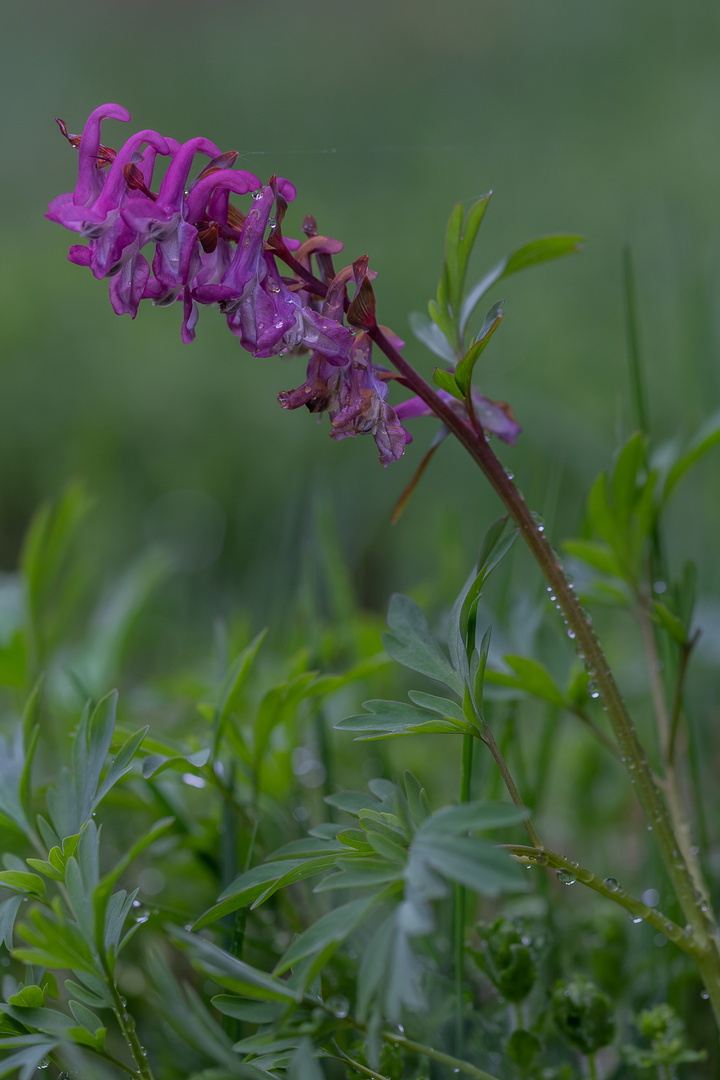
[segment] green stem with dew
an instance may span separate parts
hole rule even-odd
[[[454,945],[455,989],[455,1052],[461,1055],[463,1047],[463,984],[465,937],[466,891],[462,885],[454,885]],[[470,802],[474,735],[464,735],[462,741],[462,755],[460,803]]]
[[[368,331],[373,341],[393,364],[407,387],[419,396],[454,434],[480,468],[512,518],[556,597],[568,626],[568,633],[599,691],[619,747],[622,759],[658,846],[665,868],[699,951],[696,962],[720,1025],[720,955],[714,930],[696,897],[693,878],[685,859],[669,813],[648,763],[647,757],[588,616],[581,605],[556,554],[544,534],[544,526],[536,522],[517,487],[509,478],[486,438],[482,437],[437,394],[402,356],[376,324]]]

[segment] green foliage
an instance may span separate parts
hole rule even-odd
[[[551,995],[551,1004],[553,1019],[566,1040],[586,1055],[591,1055],[612,1041],[615,1033],[615,1022],[612,1003],[609,997],[585,976],[577,976],[566,982],[558,982]]]
[[[531,941],[517,926],[501,918],[490,925],[478,928],[483,945],[482,950],[473,954],[479,966],[492,982],[503,997],[512,1002],[521,1002],[531,993],[537,977],[537,966],[530,947]]]
[[[660,950],[664,936],[641,939],[642,929],[573,910],[555,879],[542,877],[546,851],[512,858],[524,827],[552,833],[563,819],[570,842],[641,895],[656,879],[651,861],[637,874],[626,851],[630,806],[617,791],[616,762],[587,750],[585,734],[605,735],[591,675],[569,651],[565,629],[541,624],[517,560],[503,564],[518,534],[503,517],[487,529],[476,563],[454,603],[427,584],[390,602],[381,655],[379,618],[359,609],[323,527],[317,595],[325,596],[333,618],[326,620],[311,603],[287,601],[282,630],[256,633],[246,620],[231,618],[212,646],[149,673],[143,643],[132,635],[168,574],[168,562],[149,552],[113,578],[99,604],[87,592],[78,530],[88,511],[80,487],[41,510],[28,535],[18,582],[27,601],[0,644],[0,823],[4,850],[0,882],[0,946],[5,974],[0,1005],[0,1076],[32,1077],[39,1065],[106,1078],[126,1072],[172,1080],[272,1080],[369,1075],[410,1080],[461,1072],[494,1080],[544,1080],[575,1075],[575,1051],[591,1056],[613,1039],[614,1014],[635,1015],[642,1045],[623,1048],[626,1071],[703,1062],[702,1008],[685,1010],[692,1037],[669,1005],[641,1011],[662,984],[679,1011],[690,960]],[[684,667],[696,640],[698,574],[691,560],[673,573],[663,546],[662,517],[678,482],[718,441],[716,417],[688,442],[653,453],[647,432],[634,434],[593,488],[583,533],[565,546],[579,567],[578,590],[647,616],[664,651],[662,672],[679,747],[683,743]],[[467,323],[485,291],[512,272],[577,249],[577,237],[552,237],[517,249],[463,298],[470,253],[487,205],[485,198],[466,215],[456,207],[448,228],[443,275],[429,318],[414,318],[415,333],[455,371],[438,370],[436,383],[467,402],[475,365],[503,314],[498,301],[466,348]],[[499,801],[495,764],[503,756],[534,812]],[[493,754],[467,755],[475,740],[493,747]],[[582,719],[585,729],[563,727],[566,713]],[[464,762],[461,785],[456,782],[455,748]],[[586,969],[603,988],[570,973]],[[662,894],[669,919],[683,919]]]
[[[674,1009],[666,1003],[661,1003],[640,1013],[633,1022],[641,1036],[650,1043],[649,1049],[630,1045],[623,1047],[623,1055],[629,1063],[641,1069],[646,1069],[702,1061],[707,1056],[702,1052],[693,1051],[687,1047],[684,1025]]]
[[[447,225],[443,266],[436,297],[428,305],[429,318],[414,312],[410,318],[411,329],[417,338],[439,357],[457,368],[460,373],[460,397],[468,394],[473,365],[500,321],[502,300],[491,308],[475,341],[469,350],[464,349],[463,343],[468,323],[481,299],[499,281],[525,268],[581,250],[582,237],[573,235],[557,235],[540,238],[523,245],[503,259],[465,294],[465,283],[471,254],[492,193],[490,192],[475,203],[465,215],[462,204],[457,204],[451,214]],[[442,371],[437,371],[435,380],[451,393],[456,392],[439,380],[445,376]]]

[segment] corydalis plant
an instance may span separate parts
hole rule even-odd
[[[183,302],[182,338],[187,344],[194,339],[200,305],[218,306],[243,347],[257,358],[310,351],[305,383],[278,396],[282,407],[328,413],[334,440],[370,433],[376,441],[383,466],[401,457],[410,438],[401,421],[430,413],[419,397],[394,408],[388,403],[390,370],[373,363],[371,331],[376,328],[371,280],[375,277],[364,256],[336,273],[332,258],[343,250],[342,242],[318,234],[314,218],[305,218],[302,241],[283,236],[282,223],[296,188],[287,180],[273,176],[266,186],[250,172],[233,169],[238,152],[224,152],[202,136],[182,143],[148,129],[133,134],[118,151],[100,144],[101,123],[108,118],[129,122],[131,116],[121,105],[105,104],[92,111],[81,135],[71,135],[61,120],[60,129],[79,154],[78,180],[74,191],[56,197],[45,216],[75,232],[88,243],[71,246],[69,260],[91,269],[96,278],[108,278],[113,310],[134,318],[143,299],[160,306]],[[455,400],[445,387],[442,396],[469,423],[479,416],[485,431],[513,444],[520,429],[507,406],[489,401],[474,391],[469,403]],[[158,155],[171,159],[158,191],[151,189]],[[230,202],[230,195],[250,195],[253,201],[245,213]],[[209,159],[191,181],[192,165],[198,153]],[[402,350],[403,342],[390,331],[385,334],[395,351]],[[152,264],[142,253],[154,245]],[[355,286],[354,300],[349,301],[346,287]]]

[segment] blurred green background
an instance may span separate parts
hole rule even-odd
[[[518,243],[553,230],[585,234],[586,253],[503,282],[507,316],[484,361],[481,385],[486,395],[511,402],[524,429],[517,448],[501,451],[533,506],[542,505],[550,488],[559,509],[546,515],[556,541],[578,526],[587,483],[610,459],[618,435],[630,427],[620,251],[630,241],[636,261],[642,340],[657,438],[690,431],[718,406],[717,321],[720,70],[720,7],[705,2],[536,0],[302,0],[98,3],[7,0],[0,51],[4,257],[0,266],[0,570],[14,569],[21,536],[35,504],[80,477],[94,497],[95,550],[102,573],[160,538],[175,545],[185,572],[178,589],[206,629],[217,610],[244,607],[258,624],[279,616],[303,575],[304,555],[313,550],[317,493],[338,522],[339,540],[363,604],[381,610],[391,589],[412,589],[433,577],[434,550],[444,544],[448,597],[457,589],[497,505],[459,448],[444,446],[400,524],[391,529],[388,516],[432,436],[432,423],[420,420],[404,460],[383,471],[369,438],[334,444],[308,414],[281,412],[275,394],[303,382],[302,363],[249,358],[213,309],[203,309],[194,345],[180,343],[180,311],[143,306],[136,322],[112,314],[105,284],[65,260],[71,236],[42,217],[48,200],[74,186],[77,160],[52,123],[57,114],[76,132],[97,103],[116,100],[131,109],[134,127],[152,127],[182,140],[201,133],[242,154],[239,163],[266,179],[273,171],[291,177],[299,190],[286,227],[291,236],[310,210],[324,231],[345,241],[348,261],[367,252],[376,271],[380,319],[408,340],[406,355],[429,375],[434,361],[409,334],[407,313],[423,309],[436,284],[446,218],[455,202],[496,191],[473,264],[477,276]],[[714,536],[720,525],[714,460],[680,494],[680,522],[697,508],[709,527],[686,536],[711,590],[720,591]],[[113,121],[104,127],[104,141],[116,146],[129,132]]]
[[[345,241],[348,262],[366,252],[375,271],[379,318],[407,340],[406,355],[428,377],[435,361],[409,334],[408,312],[423,309],[436,287],[446,220],[454,204],[496,191],[472,263],[471,281],[526,239],[556,231],[586,235],[585,253],[514,276],[487,303],[504,295],[507,316],[477,370],[483,393],[511,403],[524,430],[516,447],[499,450],[556,545],[580,528],[586,491],[631,428],[622,267],[623,247],[630,243],[636,268],[642,349],[655,442],[690,433],[720,407],[718,288],[720,284],[720,5],[694,0],[442,0],[173,1],[4,0],[0,41],[3,258],[0,262],[0,648],[10,648],[13,603],[20,606],[15,570],[23,535],[34,508],[79,478],[95,502],[79,545],[82,564],[62,585],[83,595],[87,618],[55,619],[51,667],[78,670],[98,695],[118,681],[134,716],[196,734],[198,715],[186,702],[208,699],[217,654],[233,656],[262,625],[271,625],[270,657],[285,630],[292,646],[307,645],[309,666],[337,667],[376,651],[388,594],[405,590],[426,605],[435,624],[464,581],[481,537],[501,508],[461,449],[444,443],[396,528],[388,518],[435,432],[432,421],[416,421],[404,460],[382,470],[371,438],[330,442],[326,421],[280,410],[275,396],[305,379],[302,361],[254,360],[240,349],[218,312],[203,308],[194,345],[180,342],[181,311],[143,305],[136,321],[113,315],[104,283],[65,259],[72,236],[42,217],[48,201],[75,185],[76,157],[55,128],[55,115],[79,132],[90,110],[109,100],[129,107],[135,129],[150,127],[182,140],[204,133],[266,181],[272,172],[290,177],[299,189],[285,231],[297,236],[305,213],[313,212],[322,231]],[[555,846],[578,852],[591,843],[594,862],[644,889],[663,881],[656,861],[630,834],[637,821],[594,745],[568,721],[547,785]],[[718,458],[711,454],[677,490],[668,544],[674,572],[688,555],[698,560],[703,636],[694,658],[697,752],[716,792],[720,606]],[[534,650],[563,680],[574,653],[558,618],[533,642],[545,590],[518,544],[488,591],[496,644],[507,651]],[[337,784],[403,768],[442,772],[452,793],[456,763],[425,740],[404,740],[368,759],[339,732]],[[595,615],[643,735],[648,736],[647,680],[628,621]],[[111,637],[113,614],[131,613],[153,584],[156,595],[136,624],[133,651]],[[537,787],[539,720],[531,706],[522,751]],[[178,573],[167,577],[142,554],[159,543],[171,549]],[[328,722],[359,709],[354,689],[327,712]],[[118,146],[129,129],[108,122],[102,141]],[[69,713],[83,695],[62,683]],[[84,667],[67,644],[84,636]],[[720,864],[717,845],[708,858],[715,875]]]

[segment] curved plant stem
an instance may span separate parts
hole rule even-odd
[[[478,737],[483,741],[490,751],[497,765],[508,792],[514,804],[521,809],[526,809],[508,766],[489,726],[484,721]],[[544,849],[544,845],[530,820],[525,820],[523,824],[534,847],[538,849]]]
[[[532,847],[519,845],[501,845],[502,848],[527,865],[541,865],[557,871],[562,871],[572,876],[579,882],[626,909],[633,917],[647,922],[695,959],[702,955],[693,937],[661,912],[630,895],[612,878],[600,879],[594,873],[559,854],[546,848],[540,851]]]
[[[403,1048],[416,1054],[423,1056],[452,1068],[454,1072],[463,1074],[470,1077],[474,1080],[498,1080],[498,1078],[477,1067],[472,1063],[406,1037],[403,1032],[395,1031],[380,1031],[380,1038],[390,1045]],[[361,1021],[349,1017],[341,1024],[345,1028],[363,1032],[367,1032],[367,1025]],[[327,1010],[327,1006],[315,998],[306,998],[307,1002],[315,1007],[319,1006]]]
[[[654,629],[646,605],[642,604],[638,607],[637,614],[641,629],[650,677],[652,697],[656,719],[663,767],[663,778],[659,782],[665,793],[669,813],[677,840],[697,892],[701,895],[708,920],[714,921],[709,894],[699,862],[693,849],[687,810],[683,800],[675,759],[675,732],[678,724],[672,721],[669,715],[660,673],[661,667]],[[680,672],[677,679],[682,686]]]
[[[466,891],[462,885],[454,885],[454,940],[455,994],[455,1040],[454,1049],[457,1054],[463,1054],[463,982],[465,937]],[[462,759],[460,803],[470,802],[473,750],[473,735],[464,735],[462,742]]]
[[[696,893],[694,882],[673,827],[672,820],[648,763],[647,757],[588,616],[579,601],[556,554],[544,535],[544,527],[536,522],[519,490],[507,475],[480,427],[478,431],[443,400],[405,359],[376,324],[365,327],[371,339],[394,366],[403,384],[420,398],[456,437],[480,468],[512,518],[556,597],[568,626],[568,632],[590,676],[596,683],[620,750],[620,754],[656,842],[668,875],[698,950],[696,962],[714,1011],[717,1023],[720,1027],[720,955],[715,927],[708,918],[702,895]],[[327,294],[327,286],[304,268],[286,251],[275,251],[320,296]]]
[[[498,1080],[495,1077],[467,1061],[450,1055],[407,1038],[403,1035],[382,1031],[381,1036],[384,1041],[404,1048],[418,1054],[422,1055],[447,1066],[455,1072],[462,1073],[476,1080]]]
[[[327,1051],[329,1055],[350,1065],[356,1071],[371,1078],[371,1080],[388,1080],[388,1078],[353,1059],[342,1051],[335,1041],[333,1041],[333,1051]]]
[[[140,1080],[155,1080],[148,1062],[146,1054],[138,1039],[135,1027],[135,1022],[126,1009],[125,1004],[119,993],[113,976],[105,960],[103,963],[107,979],[107,984],[113,1000],[113,1010],[120,1029],[137,1067],[137,1074]]]
[[[653,831],[667,872],[699,951],[696,961],[720,1025],[720,956],[714,930],[703,909],[702,897],[696,899],[694,882],[674,831],[672,821],[648,763],[646,755],[588,616],[580,604],[556,554],[544,535],[544,527],[535,521],[518,489],[506,474],[504,468],[485,438],[479,437],[470,425],[427,384],[390,342],[378,326],[368,331],[372,339],[394,366],[407,386],[423,400],[458,439],[479,466],[517,525],[524,540],[556,596],[568,625],[568,632],[598,689],[610,721],[626,768],[650,827]]]

